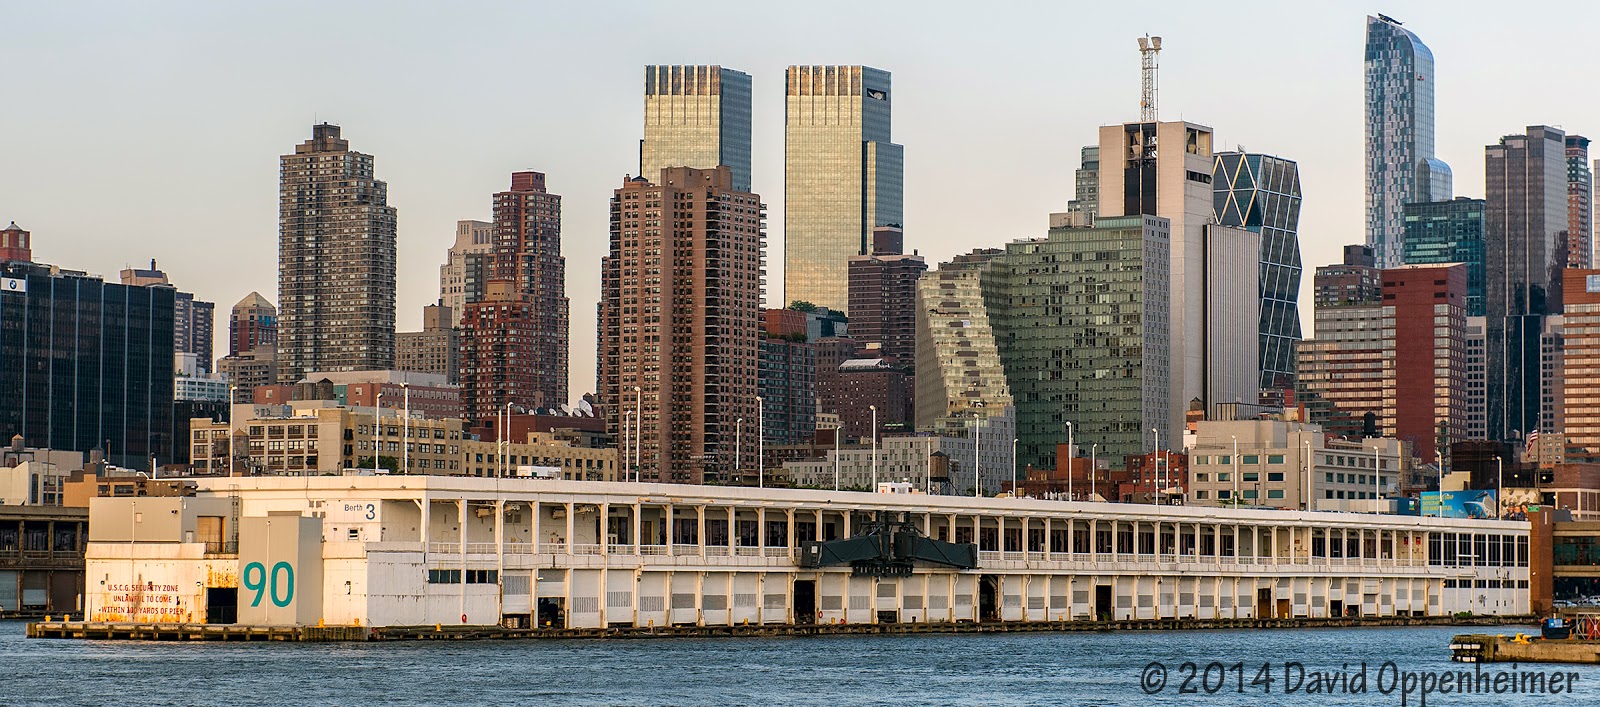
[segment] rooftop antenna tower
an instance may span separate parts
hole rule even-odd
[[[1141,122],[1156,122],[1158,118],[1158,59],[1161,46],[1161,37],[1151,37],[1147,35],[1138,39],[1141,56],[1142,80],[1141,109]]]

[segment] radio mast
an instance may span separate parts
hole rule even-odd
[[[1161,47],[1161,37],[1151,37],[1147,35],[1137,39],[1140,48],[1142,71],[1141,122],[1158,122],[1158,58]]]

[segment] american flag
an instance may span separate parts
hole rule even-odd
[[[1526,439],[1526,446],[1525,453],[1531,453],[1534,449],[1539,436],[1539,432],[1535,430],[1529,433]]]

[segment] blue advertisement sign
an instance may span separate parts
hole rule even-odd
[[[1466,490],[1464,491],[1426,492],[1421,493],[1421,515],[1451,518],[1492,519],[1497,511],[1496,490]]]

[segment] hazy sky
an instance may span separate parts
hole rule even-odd
[[[354,149],[372,154],[399,218],[399,328],[419,329],[421,307],[437,299],[437,274],[458,218],[490,219],[492,192],[507,188],[513,169],[543,170],[551,190],[563,196],[563,234],[572,309],[572,396],[593,390],[595,309],[611,191],[636,169],[642,126],[642,66],[653,63],[717,63],[750,73],[755,84],[753,186],[769,206],[768,304],[782,303],[784,67],[791,64],[866,64],[894,72],[894,141],[904,145],[906,244],[937,262],[975,247],[1044,234],[1048,215],[1070,200],[1079,147],[1096,140],[1096,127],[1138,118],[1138,35],[1162,35],[1160,117],[1212,125],[1218,150],[1243,147],[1299,161],[1305,196],[1300,232],[1308,288],[1312,267],[1337,260],[1341,245],[1363,240],[1362,74],[1365,14],[1379,11],[1401,20],[1431,47],[1437,59],[1437,154],[1453,167],[1458,195],[1483,196],[1483,146],[1533,123],[1596,135],[1600,94],[1593,90],[1594,49],[1586,34],[1600,15],[1595,3],[1546,3],[1530,13],[1504,2],[1146,2],[1133,12],[1122,3],[767,2],[533,3],[274,2],[252,3],[28,3],[0,0],[0,218],[33,231],[35,259],[105,275],[154,258],[179,287],[218,304],[217,354],[225,354],[227,309],[253,289],[276,302],[277,158],[308,137],[314,120],[339,123]]]

